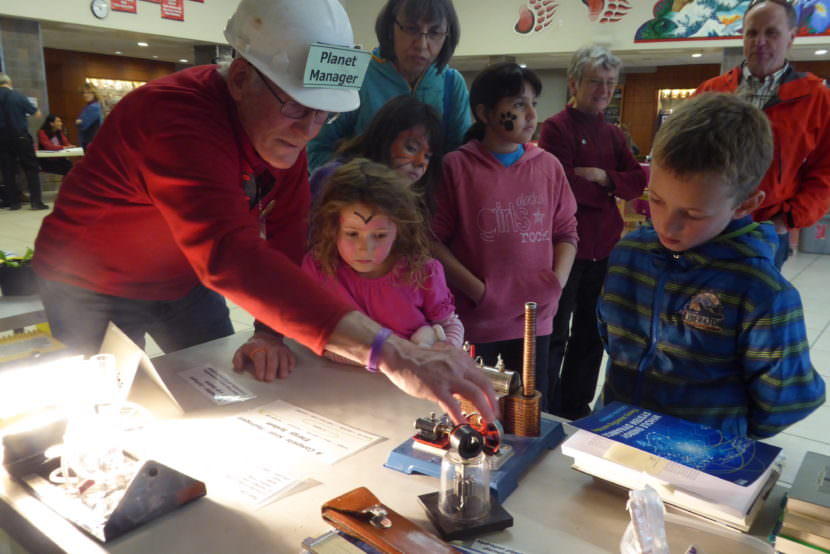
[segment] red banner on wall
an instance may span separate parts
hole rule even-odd
[[[130,13],[137,13],[137,0],[111,0],[111,10],[116,11]]]
[[[184,0],[161,0],[161,17],[167,19],[182,21],[184,20]]]

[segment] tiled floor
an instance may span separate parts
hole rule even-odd
[[[784,274],[798,289],[802,297],[813,364],[830,384],[830,255],[821,255],[798,253],[784,265]],[[806,450],[830,455],[830,405],[826,404],[809,417],[768,442],[783,447],[787,460],[781,481],[790,484]],[[49,211],[31,211],[25,207],[19,211],[0,210],[0,249],[23,254],[27,246],[32,246],[42,220]],[[236,330],[247,330],[252,328],[253,318],[239,307],[231,306],[231,317]],[[162,353],[150,339],[147,348],[148,353],[152,356]],[[51,198],[47,195],[45,200],[51,204]]]

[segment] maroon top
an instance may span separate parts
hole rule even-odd
[[[623,227],[623,221],[616,204],[616,197],[628,200],[640,197],[647,183],[646,175],[631,153],[621,129],[605,121],[603,114],[593,115],[567,106],[566,109],[547,119],[542,126],[539,145],[556,156],[563,166],[578,206],[576,217],[579,237],[576,259],[599,260],[607,258],[620,237]],[[612,184],[610,191],[596,183],[575,175],[574,167],[597,167],[605,170]]]

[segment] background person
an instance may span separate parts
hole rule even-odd
[[[80,146],[85,150],[89,146],[96,135],[100,127],[103,120],[103,115],[97,91],[92,85],[85,84],[82,91],[83,98],[86,104],[79,115],[75,122],[79,130],[79,138]]]
[[[757,221],[771,220],[775,225],[779,243],[775,259],[776,266],[780,268],[789,254],[789,230],[811,226],[827,213],[830,206],[830,124],[830,93],[827,82],[812,74],[799,72],[786,60],[796,34],[796,14],[792,3],[785,0],[752,0],[744,13],[743,32],[744,63],[730,71],[703,83],[696,92],[715,91],[735,93],[763,110],[771,122],[775,144],[773,160],[760,186],[766,197],[752,216]]]
[[[363,133],[375,115],[388,100],[401,95],[410,95],[433,107],[441,118],[445,152],[458,148],[470,124],[469,97],[465,82],[460,73],[447,66],[460,39],[460,27],[452,0],[389,0],[381,10],[376,21],[375,30],[380,46],[374,50],[360,94],[360,108],[351,112],[342,114],[336,121],[323,127],[318,136],[308,144],[309,166],[313,170],[331,160],[341,141]]]
[[[63,129],[63,122],[61,117],[55,114],[50,113],[45,119],[38,133],[38,144],[39,150],[50,151],[58,151],[75,146],[68,141]],[[42,171],[62,175],[66,175],[72,167],[72,163],[67,158],[40,158],[38,161]]]
[[[623,221],[617,206],[617,199],[630,200],[640,196],[646,185],[645,173],[632,155],[624,134],[619,127],[605,121],[604,114],[617,85],[622,63],[619,58],[602,46],[587,46],[578,50],[572,58],[567,71],[568,84],[573,100],[564,110],[546,120],[542,125],[539,145],[556,156],[563,166],[577,204],[577,227],[579,239],[575,261],[562,294],[553,324],[548,366],[552,413],[570,419],[576,419],[588,415],[595,392],[603,351],[602,343],[597,330],[596,305],[606,273],[608,257],[623,229]]]
[[[0,73],[0,167],[2,171],[4,190],[3,206],[15,210],[20,209],[21,202],[16,182],[16,176],[18,165],[22,168],[27,182],[31,206],[33,210],[49,209],[42,201],[42,192],[38,172],[38,166],[33,142],[28,130],[27,117],[32,116],[38,117],[42,114],[26,97],[12,88],[12,79],[4,73]]]
[[[233,333],[223,294],[264,323],[320,353],[327,350],[382,372],[403,391],[438,403],[458,421],[462,417],[454,393],[471,400],[490,421],[494,416],[495,399],[490,384],[461,350],[446,348],[425,349],[393,335],[310,279],[299,268],[307,232],[309,200],[305,146],[333,112],[353,110],[359,102],[356,90],[304,87],[304,63],[313,42],[353,47],[353,36],[346,12],[337,0],[242,0],[227,26],[224,36],[240,55],[221,71],[215,65],[189,68],[135,89],[116,105],[99,132],[96,144],[63,181],[55,212],[45,220],[37,238],[33,265],[41,280],[42,299],[54,334],[61,340],[84,353],[97,352],[108,320],[112,321],[141,346],[146,332],[167,352]],[[262,343],[279,350],[281,338],[257,331],[241,348],[241,355],[255,361],[263,355]],[[284,356],[285,365],[256,376],[265,380],[289,374],[292,356]],[[279,53],[296,62],[285,66]]]

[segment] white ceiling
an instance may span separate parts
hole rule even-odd
[[[200,43],[191,40],[162,36],[59,23],[41,22],[43,46],[50,48],[111,55],[120,52],[125,56],[179,63],[181,58],[193,62],[193,46]],[[616,51],[628,70],[636,68],[645,69],[663,65],[676,65],[722,63],[722,48],[700,48],[690,47],[681,49]],[[566,68],[571,54],[539,54],[515,56],[517,61],[535,69],[559,69]],[[478,71],[490,62],[490,56],[456,56],[451,62],[453,67],[463,71]],[[814,52],[819,46],[796,46],[792,50],[790,58],[796,61],[820,59],[830,59],[830,55],[816,56]],[[139,41],[150,43],[148,47],[136,46]],[[702,53],[700,58],[691,58],[691,53]]]
[[[43,46],[49,48],[109,55],[119,55],[115,52],[122,52],[123,56],[179,63],[179,59],[186,59],[192,64],[194,53],[193,46],[200,43],[185,39],[141,33],[118,31],[103,28],[51,22],[41,22],[41,30]],[[147,42],[149,47],[138,47],[137,42]]]

